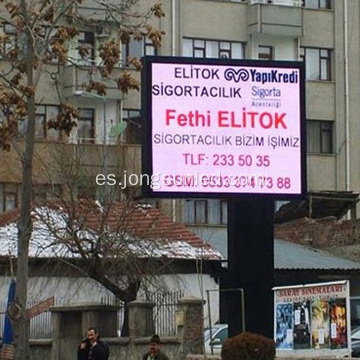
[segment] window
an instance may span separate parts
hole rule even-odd
[[[13,57],[17,57],[20,53],[23,57],[27,57],[28,49],[26,43],[26,37],[24,33],[19,31],[14,25],[5,22],[2,26],[2,34],[5,35],[3,39],[0,52],[0,56],[6,58]],[[54,63],[58,63],[58,57],[54,55],[51,49],[51,45],[47,44],[48,39],[51,38],[49,31],[54,31],[51,35],[55,35],[56,28],[53,28],[49,26],[42,25],[37,28],[37,38],[34,44],[36,51],[39,53],[44,51],[49,60]],[[45,46],[47,47],[46,49],[42,48]]]
[[[59,106],[55,105],[36,105],[35,132],[35,140],[45,139],[54,140],[58,141],[61,140],[61,131],[53,129],[48,129],[48,122],[54,120],[59,112]],[[18,123],[18,130],[20,135],[25,136],[27,129],[27,119],[21,119]]]
[[[360,326],[360,298],[358,297],[352,297],[350,298],[351,312],[351,325],[352,329],[356,327]]]
[[[220,339],[220,344],[223,344],[224,341],[228,339],[228,328],[225,328],[223,329],[216,334],[216,338],[219,339]]]
[[[37,53],[43,53],[46,57],[46,61],[53,63],[58,63],[59,59],[58,54],[53,52],[52,48],[54,41],[58,39],[58,28],[43,24],[37,28],[37,34],[38,38],[35,45]]]
[[[97,198],[96,188],[97,187],[88,185],[90,186],[83,185],[85,186],[78,186],[77,189],[77,195],[79,199],[89,199],[96,200]]]
[[[94,109],[86,109],[83,108],[79,109],[79,115],[77,129],[79,143],[87,144],[96,142],[95,141],[94,113]]]
[[[262,3],[266,4],[270,4],[274,2],[273,0],[251,0],[250,3],[253,4]]]
[[[17,46],[17,37],[16,28],[12,25],[8,23],[4,23],[2,31],[5,36],[4,41],[3,39],[2,49],[1,53],[2,57],[10,57],[12,51],[16,50]]]
[[[38,204],[45,203],[46,201],[46,185],[34,185],[33,190],[33,199],[34,203]]]
[[[201,224],[218,225],[222,225],[227,224],[227,204],[226,200],[212,199],[197,199],[193,200],[186,200],[185,205],[184,212],[185,224]]]
[[[42,139],[61,140],[61,132],[57,130],[51,129],[48,128],[48,122],[55,119],[59,112],[59,107],[52,105],[37,105],[36,109],[36,113],[35,138],[38,139]]]
[[[195,39],[183,38],[183,48],[182,55],[187,57],[202,58],[217,58],[240,59],[244,59],[244,44],[239,42],[221,41],[213,40],[209,40]]]
[[[39,185],[34,184],[33,191],[33,199],[34,203],[40,204],[49,201],[55,201],[60,199],[61,198],[62,190],[60,185],[42,184],[37,184]]]
[[[127,109],[123,109],[122,112],[122,120],[127,122],[128,125],[126,131],[126,140],[125,138],[126,143],[131,144],[141,144],[141,117],[140,110]]]
[[[131,39],[128,43],[123,43],[122,46],[121,54],[122,64],[126,65],[128,56],[129,57],[135,57],[140,59],[142,57],[146,55],[147,56],[152,56],[157,55],[157,52],[153,44],[150,39],[142,40],[136,40],[132,38]]]
[[[18,207],[18,188],[19,188],[18,184],[10,183],[0,183],[0,213],[12,210]]]
[[[94,61],[95,57],[95,37],[93,32],[81,31],[76,38],[69,42],[68,56],[70,65],[73,62],[79,65],[92,65]]]
[[[259,46],[258,51],[258,58],[262,60],[273,60],[273,48],[269,46]]]
[[[27,129],[27,123],[28,125],[27,119],[19,119],[18,122],[18,131],[19,135],[24,136],[26,135]]]
[[[307,120],[307,141],[308,153],[327,153],[325,154],[333,153],[333,121],[321,121]]]
[[[307,8],[320,9],[331,9],[331,0],[303,0],[303,6]]]
[[[86,63],[92,63],[94,59],[94,46],[95,48],[94,33],[92,32],[80,32],[78,36],[78,48],[79,54],[82,60]]]
[[[205,224],[208,222],[207,205],[207,200],[187,200],[186,203],[185,209],[186,221],[184,221],[188,224]]]
[[[227,201],[225,200],[220,200],[220,224],[227,224],[228,217],[227,206]]]
[[[322,80],[327,81],[331,80],[331,64],[330,57],[331,51],[328,49],[322,49],[308,48],[302,47],[300,50],[300,57],[302,61],[305,61],[306,67],[306,80]]]

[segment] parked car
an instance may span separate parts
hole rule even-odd
[[[351,343],[352,353],[352,357],[360,357],[360,326],[358,326],[351,330]]]
[[[205,354],[208,355],[220,355],[221,353],[222,345],[224,341],[228,338],[228,325],[226,324],[215,324],[217,325],[212,325],[211,330],[211,335],[210,332],[210,328],[206,328],[204,332],[204,336]]]
[[[204,337],[205,351],[206,355],[220,355],[222,347],[223,342],[228,338],[228,324],[217,324],[212,326],[212,337],[210,340],[210,328],[206,328],[204,332]],[[351,330],[351,339],[352,357],[360,358],[360,325]]]

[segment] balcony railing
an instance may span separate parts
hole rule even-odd
[[[80,144],[95,144],[96,140],[95,138],[88,138],[82,137],[78,137],[77,139],[77,143]]]
[[[288,6],[299,7],[303,6],[303,0],[249,0],[249,3],[252,4],[270,4],[284,6]]]
[[[298,38],[302,36],[302,20],[303,12],[301,6],[302,2],[298,0],[249,0],[250,2],[248,8],[248,26],[249,34],[264,34],[276,36],[283,36],[287,37]]]

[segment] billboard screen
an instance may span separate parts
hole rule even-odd
[[[282,198],[301,196],[306,194],[304,96],[304,68],[302,62],[256,61],[149,57],[144,59],[142,105],[144,127],[143,156],[143,173],[148,174],[149,180],[145,185],[145,194],[153,196],[186,196],[267,195]]]

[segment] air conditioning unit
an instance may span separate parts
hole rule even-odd
[[[95,31],[96,37],[100,38],[105,37],[109,37],[111,34],[111,30],[110,26],[103,24],[96,26]]]
[[[269,4],[273,3],[273,0],[251,0],[251,4]]]
[[[86,138],[78,137],[77,139],[77,143],[80,144],[95,144],[96,139],[94,138]]]

